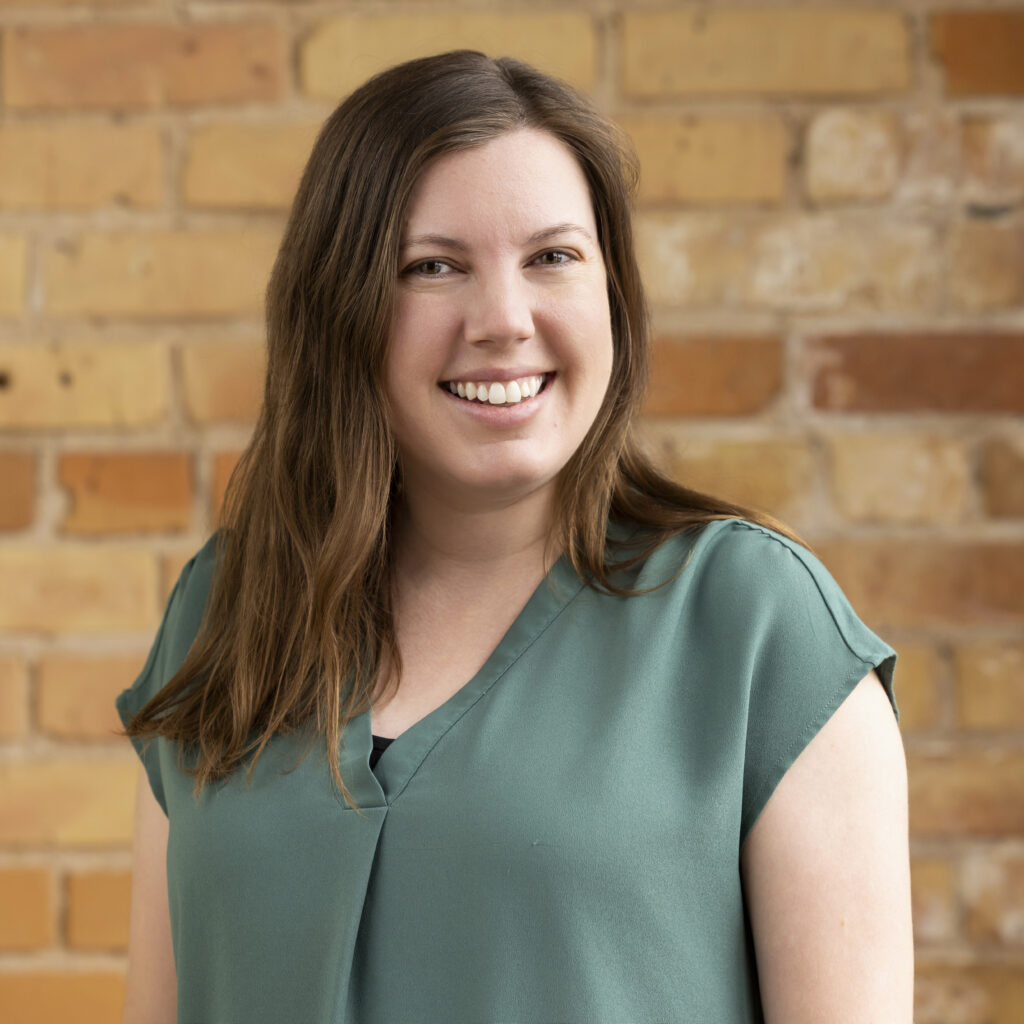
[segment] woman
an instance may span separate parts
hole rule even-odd
[[[446,1021],[909,1021],[912,977],[904,762],[892,704],[893,650],[864,627],[818,561],[778,524],[663,480],[639,453],[630,432],[645,380],[647,323],[628,219],[633,166],[619,134],[569,88],[516,61],[462,51],[403,64],[371,79],[326,121],[302,180],[268,290],[268,369],[264,410],[230,489],[226,526],[184,569],[144,673],[117,701],[147,771],[139,792],[126,1020],[354,1022]]]

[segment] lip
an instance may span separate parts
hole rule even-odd
[[[524,367],[498,368],[485,368],[446,378],[438,382],[441,387],[451,382],[458,383],[505,383],[525,377],[546,375],[553,377],[554,371],[533,366]]]

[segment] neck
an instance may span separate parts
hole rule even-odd
[[[417,488],[406,493],[395,523],[396,565],[401,575],[455,575],[489,573],[514,565],[514,575],[532,575],[543,570],[553,520],[554,486],[550,485],[514,500],[495,498],[482,502],[458,495],[454,501],[450,493],[440,494],[435,490]]]

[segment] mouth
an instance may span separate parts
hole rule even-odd
[[[487,382],[441,381],[440,386],[462,400],[496,406],[509,406],[521,404],[537,396],[554,376],[551,372],[499,382]]]

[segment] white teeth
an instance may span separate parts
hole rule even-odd
[[[472,401],[495,405],[507,405],[516,404],[534,397],[538,394],[542,387],[547,375],[536,375],[502,383],[448,382],[449,390],[460,397]]]

